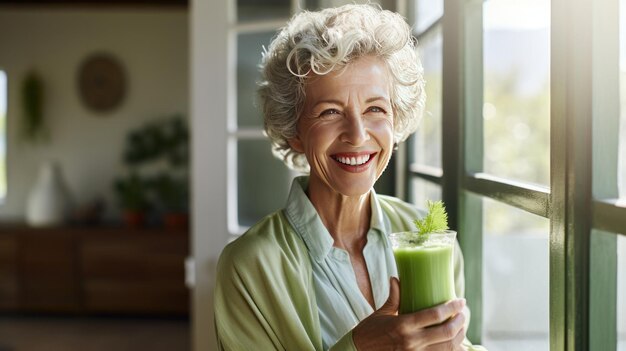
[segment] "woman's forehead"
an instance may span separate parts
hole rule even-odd
[[[305,84],[306,100],[310,101],[312,100],[335,99],[349,95],[358,94],[360,98],[369,99],[373,97],[381,97],[389,99],[390,95],[390,85],[391,79],[385,63],[380,59],[372,57],[364,57],[350,63],[344,67],[330,72],[324,75],[313,75],[307,78]]]

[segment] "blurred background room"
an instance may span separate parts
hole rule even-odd
[[[0,351],[216,350],[212,302],[216,263],[222,248],[261,218],[283,206],[294,174],[273,156],[254,100],[261,52],[293,13],[355,2],[331,0],[0,0]],[[534,351],[587,350],[626,351],[626,31],[626,0],[371,0],[382,7],[402,14],[413,27],[426,79],[427,103],[420,129],[395,154],[375,190],[424,206],[425,200],[444,200],[465,256],[466,296],[472,315],[468,338],[492,351]]]

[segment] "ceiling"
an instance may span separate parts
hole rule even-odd
[[[8,5],[22,7],[44,6],[49,7],[72,7],[76,6],[85,7],[139,7],[170,7],[183,8],[188,6],[188,0],[0,0],[0,5]]]

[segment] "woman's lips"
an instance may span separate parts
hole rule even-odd
[[[361,152],[357,153],[343,153],[333,154],[331,157],[336,163],[339,167],[349,172],[358,173],[366,170],[372,162],[377,154],[376,152]]]

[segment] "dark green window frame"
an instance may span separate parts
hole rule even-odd
[[[619,1],[567,0],[551,0],[551,75],[550,188],[513,181],[483,173],[483,133],[482,0],[445,0],[444,16],[418,35],[418,39],[437,26],[442,26],[443,44],[442,169],[413,164],[409,139],[404,195],[409,198],[411,180],[417,178],[441,185],[443,201],[447,204],[451,227],[459,231],[459,238],[466,260],[466,297],[472,310],[472,322],[468,335],[473,342],[480,342],[482,325],[482,222],[482,201],[471,193],[486,197],[549,219],[550,225],[550,350],[615,350],[617,345],[616,310],[617,284],[617,233],[626,234],[626,207],[618,202],[617,182],[619,115]]]

